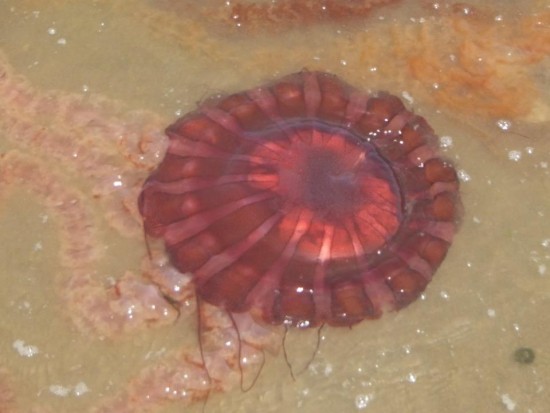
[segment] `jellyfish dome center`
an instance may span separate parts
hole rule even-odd
[[[299,206],[310,209],[317,218],[329,223],[341,223],[357,216],[362,217],[377,231],[384,233],[384,238],[392,235],[398,228],[401,218],[401,198],[398,185],[392,170],[386,161],[371,144],[343,128],[326,125],[296,127],[287,134],[289,147],[286,155],[278,164],[279,185],[278,190],[292,207]]]
[[[282,184],[289,192],[290,197],[295,200],[299,200],[307,207],[324,215],[338,216],[353,213],[356,205],[361,203],[363,197],[357,184],[357,177],[353,172],[353,167],[344,163],[342,157],[333,150],[324,148],[315,148],[303,154],[297,165],[290,169],[281,171]],[[298,184],[293,184],[292,179],[299,178]]]

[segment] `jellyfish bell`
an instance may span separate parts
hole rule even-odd
[[[348,326],[366,319],[378,318],[383,311],[400,309],[414,301],[425,288],[446,255],[458,226],[461,212],[458,179],[453,165],[439,155],[437,137],[424,119],[407,110],[397,97],[384,93],[370,95],[352,87],[329,73],[304,71],[283,78],[270,84],[208,102],[168,127],[169,145],[164,159],[146,180],[139,198],[139,207],[147,235],[162,239],[173,266],[183,273],[191,273],[198,297],[231,313],[248,312],[265,323],[312,327],[321,325]]]

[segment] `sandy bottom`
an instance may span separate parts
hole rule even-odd
[[[550,143],[549,14],[543,2],[492,1],[482,8],[443,2],[399,2],[374,6],[358,20],[330,22],[287,17],[282,10],[254,9],[237,29],[223,1],[208,1],[199,9],[184,1],[177,8],[164,1],[131,0],[120,6],[108,1],[82,3],[3,0],[0,9],[0,285],[0,412],[108,412],[175,411],[238,412],[325,412],[342,411],[395,412],[543,412],[550,404],[550,257]],[[179,316],[154,286],[142,279],[173,280],[161,260],[149,263],[134,203],[141,183],[163,154],[162,128],[212,94],[240,91],[303,68],[332,71],[361,89],[386,90],[403,98],[409,108],[425,117],[442,138],[443,151],[458,167],[465,217],[446,260],[420,300],[404,310],[349,329],[322,329],[320,350],[308,368],[293,380],[280,348],[281,330],[251,330],[243,337],[249,362],[244,372],[245,385],[253,380],[265,354],[265,365],[249,392],[240,391],[238,367],[224,351],[224,340],[236,344],[222,318],[213,310],[207,349],[215,379],[210,383],[198,358],[197,319],[193,297],[182,295],[184,306]],[[288,358],[296,371],[306,364],[315,348],[317,331],[292,331],[287,338]],[[211,390],[203,411],[203,398]]]

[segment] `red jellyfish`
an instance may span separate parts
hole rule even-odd
[[[425,288],[446,255],[458,226],[461,208],[457,175],[453,165],[438,154],[438,138],[424,119],[407,110],[397,97],[384,93],[369,94],[356,89],[329,73],[302,71],[261,87],[208,101],[167,128],[169,144],[165,158],[145,182],[139,201],[145,232],[152,237],[162,238],[172,264],[181,272],[191,274],[199,298],[233,313],[246,312],[265,323],[309,327],[323,325],[350,326],[363,320],[377,318],[383,311],[400,309],[414,301]]]

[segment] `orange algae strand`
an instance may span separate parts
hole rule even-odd
[[[290,0],[283,0],[275,2],[264,3],[252,2],[238,2],[233,5],[229,16],[230,22],[238,27],[253,28],[253,29],[301,27],[323,22],[357,21],[370,15],[373,10],[381,6],[398,2],[399,0],[306,0],[302,1]]]
[[[522,118],[533,115],[541,104],[541,83],[544,60],[550,53],[550,12],[546,11],[513,14],[509,11],[458,3],[442,5],[434,11],[433,5],[419,17],[404,9],[409,4],[402,3],[402,18],[384,23],[370,18],[367,25],[353,25],[359,20],[344,20],[345,13],[320,12],[323,2],[241,2],[225,6],[211,6],[204,10],[185,5],[187,13],[173,5],[136,7],[134,11],[150,30],[165,40],[175,43],[208,65],[214,64],[229,68],[236,67],[253,78],[265,78],[266,74],[302,69],[329,71],[359,85],[365,85],[366,79],[382,88],[392,90],[404,88],[421,99],[451,113],[482,114],[493,117]],[[315,30],[328,21],[346,23],[346,35],[329,35],[320,31],[317,36],[293,32],[293,48],[287,48],[287,28],[306,27]],[[363,16],[377,7],[388,7],[396,4],[389,2],[363,2],[338,2],[341,7],[364,7]],[[227,28],[236,22],[227,16],[234,12],[231,8],[239,10],[243,37],[227,35]],[[267,46],[265,36],[266,29],[274,36]],[[308,10],[302,14],[291,13],[301,7]]]
[[[411,25],[406,28],[395,28],[395,52],[404,59],[411,75],[420,82],[437,105],[453,110],[472,113],[483,113],[491,116],[515,118],[529,115],[539,94],[533,65],[542,61],[550,51],[549,11],[516,19],[498,17],[488,11],[467,7],[467,14],[463,6],[461,10],[457,7],[442,13],[438,18],[428,20],[418,25]]]

